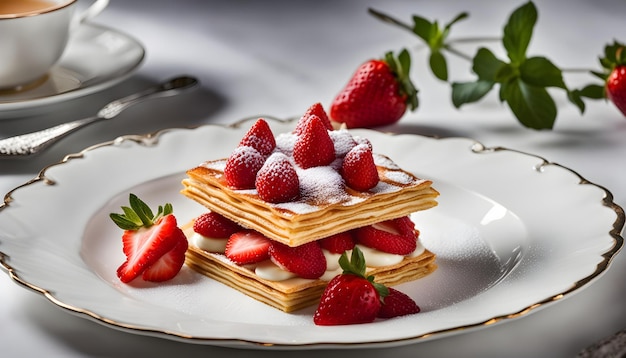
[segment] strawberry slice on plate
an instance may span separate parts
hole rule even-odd
[[[140,199],[131,193],[129,199],[130,207],[122,206],[123,214],[111,213],[110,217],[118,227],[124,230],[122,238],[123,246],[123,251],[126,256],[126,260],[117,270],[117,274],[122,282],[127,283],[132,281],[143,274],[153,266],[158,263],[159,268],[155,267],[152,272],[145,275],[144,279],[157,282],[171,279],[179,272],[184,262],[184,258],[180,260],[181,252],[183,257],[187,247],[187,241],[183,232],[177,225],[177,221],[173,213],[172,205],[168,203],[163,206],[159,206],[156,214]],[[163,262],[159,262],[165,255],[169,255]]]

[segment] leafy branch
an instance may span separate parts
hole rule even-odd
[[[586,108],[582,98],[598,99],[605,98],[602,85],[589,85],[581,89],[569,89],[563,79],[563,71],[547,58],[542,56],[527,57],[527,52],[538,16],[537,8],[532,2],[528,2],[513,11],[504,27],[500,40],[507,54],[507,59],[499,59],[492,51],[485,47],[480,47],[473,57],[464,54],[454,48],[455,43],[474,41],[483,41],[488,39],[465,39],[449,40],[452,25],[470,16],[464,11],[442,26],[436,21],[431,21],[416,15],[412,16],[413,24],[404,23],[373,9],[369,9],[369,13],[381,20],[412,32],[425,42],[429,49],[429,66],[435,77],[443,81],[448,81],[448,65],[444,53],[448,52],[472,62],[472,70],[477,77],[475,80],[466,82],[452,82],[452,103],[457,108],[480,100],[497,86],[500,101],[506,103],[519,122],[526,127],[534,129],[553,129],[557,114],[557,107],[547,88],[556,88],[564,91],[569,101],[576,105],[582,114]],[[591,72],[601,79],[605,74]]]

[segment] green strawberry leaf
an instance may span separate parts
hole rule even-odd
[[[606,98],[605,87],[602,85],[595,84],[591,84],[584,87],[580,90],[579,89],[580,96],[592,99],[604,99]]]
[[[501,84],[500,98],[506,102],[512,111],[521,123],[527,127],[535,129],[552,129],[556,118],[557,110],[556,105],[551,97],[545,88],[527,84],[520,79]]]
[[[494,86],[494,82],[489,81],[485,80],[479,80],[475,82],[466,82],[462,83],[456,82],[452,84],[452,100],[453,104],[456,108],[460,108],[464,104],[476,102],[485,96]]]
[[[436,26],[428,20],[420,16],[414,15],[413,18],[413,25],[412,29],[414,33],[428,44],[432,43],[430,40],[436,36]]]
[[[384,57],[384,60],[395,74],[400,86],[401,93],[407,96],[406,100],[411,112],[419,107],[419,101],[417,96],[418,92],[410,77],[411,59],[409,52],[405,49],[402,49],[396,58],[392,52],[387,52]]]
[[[550,61],[543,57],[532,57],[524,61],[519,68],[521,79],[525,82],[534,86],[547,87],[556,87],[566,89],[561,70]]]
[[[507,52],[509,59],[514,63],[522,63],[526,58],[526,52],[532,36],[534,27],[537,20],[537,10],[535,6],[532,2],[528,2],[514,11],[510,16],[508,22],[504,28],[503,44]]]
[[[448,77],[447,62],[441,51],[438,50],[431,52],[429,61],[431,69],[434,75],[439,79],[443,81],[447,81]]]
[[[142,227],[147,227],[151,226],[160,218],[166,215],[173,213],[173,206],[169,203],[159,207],[156,215],[155,216],[149,206],[135,195],[131,193],[129,196],[130,207],[126,206],[121,207],[123,214],[113,213],[109,214],[110,217],[117,226],[124,230],[137,230]]]
[[[477,75],[479,79],[489,81],[496,81],[496,77],[498,72],[506,63],[498,59],[489,49],[485,48],[480,48],[477,52],[473,59],[473,65],[472,69]]]

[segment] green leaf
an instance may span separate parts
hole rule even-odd
[[[500,83],[504,83],[512,81],[519,77],[519,69],[515,66],[505,63],[498,69],[495,75],[495,81]]]
[[[535,24],[537,20],[537,10],[535,6],[532,2],[528,2],[513,12],[504,28],[503,44],[507,52],[508,56],[513,63],[522,63],[525,59],[528,46],[530,42]]]
[[[569,101],[578,107],[581,113],[584,113],[585,107],[585,105],[581,97],[580,92],[579,90],[575,90],[567,92]]]
[[[563,80],[562,71],[549,60],[543,57],[532,57],[523,62],[519,68],[521,79],[525,82],[532,85],[542,87],[556,87],[566,89],[566,86]]]
[[[592,84],[586,86],[579,90],[580,97],[584,97],[592,99],[605,99],[606,97],[605,87],[602,85]]]
[[[502,84],[500,94],[502,99],[506,101],[512,111],[519,121],[526,127],[536,129],[552,129],[556,118],[557,110],[555,103],[545,88],[529,85],[518,79],[513,81]]]
[[[466,12],[463,12],[459,14],[452,20],[447,24],[445,25],[444,29],[444,33],[447,35],[452,25],[459,21],[464,19],[468,17],[470,15]]]
[[[366,264],[364,256],[361,250],[356,246],[352,251],[350,259],[348,259],[346,252],[342,253],[339,259],[339,263],[341,268],[343,269],[343,273],[347,273],[356,275],[365,278]]]
[[[459,83],[457,82],[452,84],[452,101],[455,107],[458,108],[462,106],[463,104],[475,102],[482,98],[492,89],[494,82],[483,80],[479,80],[475,82],[471,82]]]
[[[473,59],[473,65],[472,69],[478,76],[480,80],[491,81],[495,81],[497,72],[504,66],[506,65],[506,63],[498,59],[489,49],[485,48],[480,48],[477,52]]]
[[[433,33],[432,29],[434,25],[430,21],[420,16],[414,15],[413,18],[414,25],[413,26],[413,32],[419,37],[423,39],[426,43],[430,43]]]
[[[135,212],[145,226],[149,226],[153,224],[154,215],[152,211],[146,203],[139,199],[136,195],[131,193],[129,197],[130,206]]]
[[[439,79],[443,81],[447,81],[448,77],[448,73],[447,64],[446,60],[442,53],[438,50],[431,52],[429,63],[432,71],[435,76]]]

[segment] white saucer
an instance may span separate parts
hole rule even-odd
[[[118,31],[99,25],[84,23],[72,34],[65,52],[59,62],[50,72],[43,82],[34,88],[13,92],[0,92],[0,119],[14,117],[28,110],[47,105],[83,96],[111,86],[121,81],[132,73],[143,60],[145,53],[143,46],[136,40]]]

